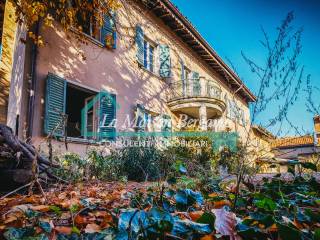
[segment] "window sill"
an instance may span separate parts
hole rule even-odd
[[[104,44],[98,40],[93,37],[89,35],[74,28],[71,28],[71,31],[76,34],[84,36],[87,40],[94,44],[98,46],[98,47],[105,48]]]
[[[160,75],[154,72],[149,70],[150,69],[145,68],[144,66],[139,63],[138,62],[139,67],[144,71],[153,76],[158,78],[158,79],[162,80],[166,82],[166,78],[167,80],[168,78],[161,77]]]
[[[71,137],[67,137],[67,143],[85,144],[95,145],[99,145],[99,142],[98,142],[94,140],[87,139],[81,138]],[[62,142],[64,141],[64,138],[60,138],[59,141]]]

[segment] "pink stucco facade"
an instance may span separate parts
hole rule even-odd
[[[54,28],[42,28],[40,33],[45,40],[45,46],[38,48],[37,59],[34,117],[32,130],[34,142],[45,146],[45,137],[43,129],[45,109],[46,79],[49,72],[61,77],[74,84],[98,92],[103,90],[117,95],[117,103],[121,106],[116,113],[116,117],[121,123],[129,114],[132,118],[137,104],[143,104],[148,110],[158,114],[164,114],[171,115],[174,120],[177,116],[169,109],[167,102],[170,91],[170,83],[180,79],[180,61],[182,60],[188,68],[199,73],[201,78],[211,80],[220,87],[222,94],[222,100],[228,98],[234,98],[238,105],[244,113],[245,124],[239,124],[227,117],[227,110],[216,120],[217,126],[216,131],[228,129],[239,132],[243,138],[248,130],[250,119],[250,115],[247,101],[232,92],[224,79],[205,62],[185,43],[159,18],[140,6],[125,5],[117,11],[117,48],[111,50],[106,48],[98,41],[88,36],[85,37],[85,43],[81,43],[75,36],[80,33],[71,32],[67,35],[56,23]],[[139,66],[136,56],[137,48],[135,41],[135,27],[138,23],[141,26],[146,37],[156,45],[165,44],[170,47],[171,67],[172,74],[170,78],[161,78],[158,74],[157,57],[155,57],[155,72],[152,73]],[[84,153],[89,145],[82,143],[69,143],[69,151]],[[55,146],[58,152],[63,143],[58,142]],[[120,126],[116,131],[123,131]]]

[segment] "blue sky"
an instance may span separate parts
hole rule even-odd
[[[249,56],[259,62],[265,59],[264,51],[259,42],[263,37],[260,26],[263,26],[267,33],[276,34],[276,28],[290,11],[294,11],[295,18],[293,25],[297,27],[303,27],[302,44],[303,48],[299,63],[305,65],[305,73],[311,74],[312,84],[320,86],[320,0],[225,0],[221,1],[215,0],[171,0],[191,22],[223,59],[229,58],[232,62],[240,76],[251,90],[255,93],[259,86],[255,77],[251,72],[241,56],[241,50]],[[301,91],[298,100],[289,110],[288,117],[292,123],[300,129],[309,132],[313,132],[313,115],[306,111],[305,102],[305,92]],[[262,122],[270,116],[277,110],[271,105],[265,112],[260,115],[258,121]],[[288,123],[284,123],[282,127],[282,135],[295,134],[295,132]],[[278,128],[270,128],[271,131],[276,132]],[[320,101],[320,95],[317,100]]]

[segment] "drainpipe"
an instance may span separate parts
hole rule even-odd
[[[30,79],[31,81],[30,86],[30,90],[28,102],[28,112],[27,127],[28,125],[27,134],[27,139],[33,138],[32,137],[33,122],[34,110],[35,95],[36,85],[36,66],[37,56],[38,46],[33,41],[32,45],[31,56],[31,66]],[[39,34],[39,27],[40,23],[38,21],[35,26],[35,35],[38,36]]]

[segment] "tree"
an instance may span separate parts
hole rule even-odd
[[[43,40],[34,29],[37,24],[41,22],[43,27],[53,27],[53,21],[57,21],[62,26],[65,31],[69,31],[72,28],[81,31],[83,30],[83,22],[90,22],[94,19],[97,26],[102,26],[105,14],[109,15],[118,8],[121,6],[118,0],[41,0],[8,0],[12,2],[16,9],[16,14],[17,22],[21,24],[24,23],[29,33],[29,37],[38,45],[43,45]]]
[[[302,51],[301,38],[303,30],[302,28],[295,29],[292,25],[294,18],[294,12],[289,12],[278,28],[277,26],[277,34],[274,40],[271,40],[265,30],[261,27],[264,39],[260,41],[266,54],[263,63],[259,64],[257,60],[251,58],[242,52],[242,56],[249,67],[254,77],[259,80],[259,86],[257,94],[257,101],[253,104],[252,119],[248,133],[247,141],[243,143],[245,151],[243,151],[242,158],[238,166],[236,194],[234,205],[235,207],[237,200],[237,196],[239,192],[239,187],[244,178],[247,173],[246,163],[250,160],[250,154],[248,154],[248,149],[251,139],[249,135],[251,128],[256,121],[259,114],[265,111],[269,107],[275,108],[278,107],[278,111],[273,111],[275,114],[271,116],[265,128],[273,126],[280,122],[280,129],[277,131],[280,132],[283,120],[286,120],[289,109],[296,101],[300,92],[303,81],[305,79],[304,66],[299,64],[299,57]],[[309,80],[309,76],[305,77]]]

